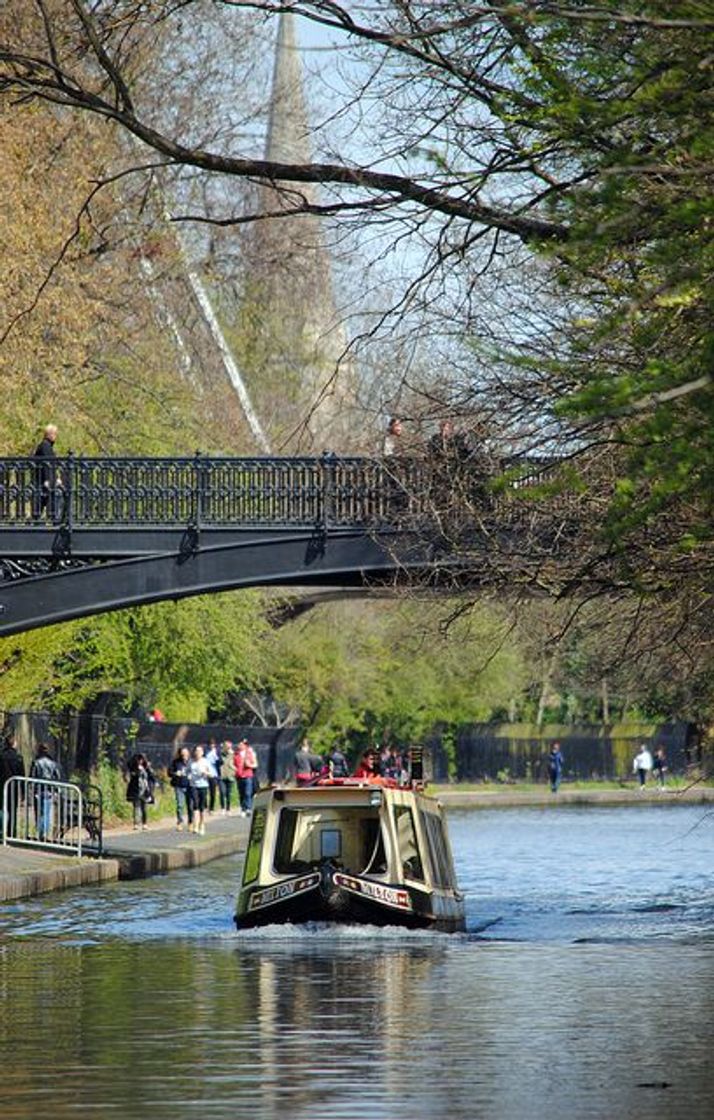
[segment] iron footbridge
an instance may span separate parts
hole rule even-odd
[[[357,587],[385,585],[412,570],[443,569],[450,548],[435,510],[443,507],[446,493],[453,499],[456,479],[424,460],[343,458],[328,453],[316,458],[217,458],[200,455],[178,458],[8,458],[0,459],[0,636],[118,608],[250,586]],[[459,472],[460,504],[478,504],[480,483],[473,472]]]

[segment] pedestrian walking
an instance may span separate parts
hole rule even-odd
[[[209,780],[212,773],[212,768],[205,756],[203,746],[198,744],[194,749],[193,757],[190,763],[189,775],[194,809],[194,822],[189,827],[189,831],[203,835],[205,831],[205,816],[207,805],[209,786]]]
[[[191,755],[188,747],[182,745],[177,752],[168,769],[169,780],[174,790],[177,822],[176,827],[179,831],[184,828],[184,815],[190,831],[193,823],[193,801],[190,780],[190,769]]]
[[[640,793],[644,790],[649,775],[653,768],[653,758],[646,744],[642,744],[639,752],[635,757],[633,761],[633,770],[637,775],[639,782]]]
[[[258,761],[255,752],[244,737],[237,745],[234,757],[234,769],[237,782],[241,816],[248,816],[252,811],[252,807]]]
[[[564,759],[560,749],[560,742],[554,742],[551,747],[548,758],[548,770],[551,792],[556,793],[558,792],[561,781],[564,764]]]
[[[60,500],[63,484],[55,462],[56,456],[55,443],[58,432],[56,425],[48,424],[44,430],[43,438],[33,452],[33,458],[38,461],[33,470],[33,486],[32,515],[35,520],[40,520],[46,513],[53,522],[58,517]]]
[[[37,748],[35,757],[30,769],[30,778],[34,779],[36,783],[33,789],[37,837],[41,843],[53,838],[53,819],[55,799],[55,790],[47,783],[58,782],[62,781],[62,775],[59,765],[52,757],[46,744],[40,743]]]
[[[138,753],[132,756],[128,765],[129,778],[126,791],[126,799],[133,805],[133,824],[135,831],[140,828],[147,829],[147,806],[154,803],[154,791],[156,783],[156,777],[148,760],[144,754]]]
[[[213,814],[220,785],[220,772],[221,760],[219,748],[215,738],[211,738],[205,756],[211,768],[211,772],[209,776],[208,809],[209,814]]]
[[[221,746],[220,757],[220,780],[219,791],[222,811],[225,816],[230,813],[232,797],[236,782],[235,763],[235,754],[232,742],[224,741]]]
[[[664,749],[660,747],[656,750],[653,761],[653,774],[658,782],[658,789],[665,789],[665,775],[668,770],[666,756]]]

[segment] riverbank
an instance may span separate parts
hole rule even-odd
[[[431,785],[427,792],[439,798],[447,808],[489,808],[540,807],[554,808],[565,805],[578,806],[619,806],[691,804],[705,804],[714,803],[714,786],[701,784],[658,787],[653,784],[641,791],[634,785],[623,788],[604,788],[594,785],[575,788],[562,785],[557,794],[553,794],[547,786],[522,788],[505,786],[488,786],[463,789],[458,786]]]
[[[236,815],[211,819],[204,837],[177,831],[172,821],[166,820],[137,832],[125,827],[106,830],[104,858],[78,857],[21,846],[0,846],[0,903],[65,888],[126,879],[143,878],[179,869],[196,867],[216,859],[244,851],[250,822]]]

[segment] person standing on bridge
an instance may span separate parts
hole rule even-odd
[[[55,462],[56,456],[55,443],[58,432],[56,425],[48,424],[44,430],[43,438],[34,450],[33,457],[39,462],[33,469],[33,518],[37,520],[42,518],[47,512],[51,520],[55,520],[58,514],[58,500],[61,494],[63,484]]]

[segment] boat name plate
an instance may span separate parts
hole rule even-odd
[[[345,889],[374,899],[386,905],[403,910],[412,910],[412,904],[408,891],[391,887],[363,879],[358,879],[340,872],[335,872],[333,879],[334,884]]]
[[[274,903],[288,897],[303,893],[316,887],[320,881],[320,873],[314,873],[292,879],[261,890],[254,891],[251,896],[248,907],[249,911],[253,911]]]

